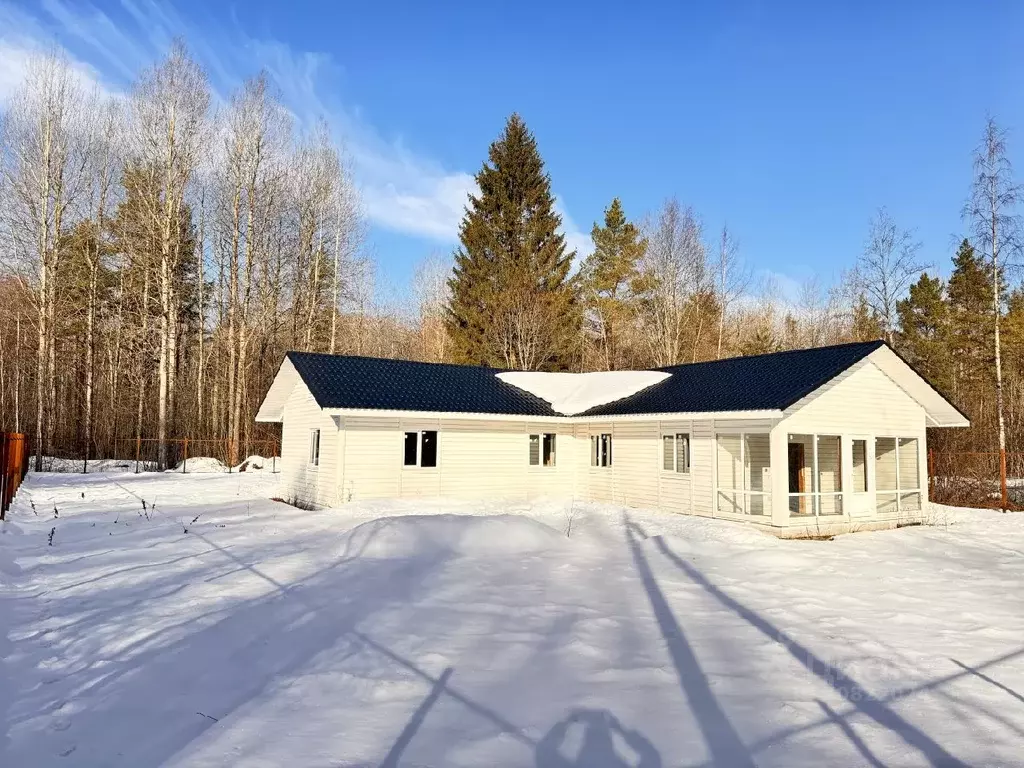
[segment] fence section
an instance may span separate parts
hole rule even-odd
[[[0,520],[4,519],[12,501],[28,469],[28,458],[27,439],[24,434],[3,432],[0,436]]]
[[[280,467],[279,446],[277,440],[256,440],[243,442],[237,451],[231,439],[195,439],[181,438],[164,440],[164,456],[160,455],[160,440],[151,438],[116,440],[113,459],[125,462],[126,467],[135,472],[175,469],[184,473],[197,472],[218,472],[247,471],[254,462],[253,457],[259,457],[265,460],[267,469],[275,471]],[[231,466],[233,456],[241,456],[239,465]]]
[[[929,479],[929,499],[938,503],[960,506],[979,507],[1015,510],[1024,510],[1024,452],[945,452],[929,451],[928,461]]]

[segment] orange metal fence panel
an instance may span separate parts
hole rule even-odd
[[[2,432],[0,436],[0,520],[4,519],[7,511],[27,471],[28,453],[26,436],[21,433],[14,433]]]

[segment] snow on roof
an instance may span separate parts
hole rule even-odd
[[[577,415],[595,407],[623,399],[669,378],[671,374],[660,371],[610,371],[582,373],[543,372],[499,372],[496,377],[504,382],[534,395],[549,403],[553,411],[566,416]]]

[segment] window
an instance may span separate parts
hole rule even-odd
[[[404,466],[417,466],[418,462],[418,432],[406,432],[404,440]]]
[[[407,467],[433,468],[437,466],[438,440],[438,433],[434,430],[418,431],[405,432],[404,441],[403,464]]]
[[[852,486],[852,491],[856,493],[863,493],[867,491],[868,484],[867,473],[867,458],[866,449],[867,441],[862,439],[854,439],[852,442],[852,463],[853,467]]]
[[[875,441],[876,510],[880,514],[894,514],[907,511],[921,511],[921,488],[918,445],[918,438],[910,438],[878,437]]]
[[[689,433],[677,433],[673,434],[663,435],[663,470],[668,472],[689,473],[690,469],[690,446]]]
[[[735,434],[720,434],[716,436],[717,508],[719,513],[743,515],[764,515],[770,513],[770,444],[768,433]]]
[[[842,500],[841,437],[834,435],[812,435],[790,434],[788,438],[788,473],[789,511],[792,516],[839,515],[843,513]]]
[[[553,433],[544,433],[542,434],[533,434],[529,435],[529,462],[530,466],[540,466],[551,467],[555,466],[555,441],[556,435]]]
[[[604,433],[591,436],[591,467],[610,467],[612,464],[612,435],[608,433]]]
[[[320,429],[315,429],[310,431],[309,465],[315,467],[319,466],[320,442]]]

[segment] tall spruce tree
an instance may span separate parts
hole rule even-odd
[[[950,318],[950,333],[949,346],[953,367],[952,385],[954,394],[968,393],[982,382],[987,382],[990,375],[993,356],[993,334],[994,330],[992,291],[987,267],[982,256],[978,254],[968,240],[964,238],[953,259],[954,268],[948,283],[947,292]],[[958,401],[964,401],[964,397],[958,397]]]
[[[639,276],[638,264],[646,251],[647,242],[636,225],[627,220],[619,199],[615,198],[605,211],[604,226],[594,224],[591,234],[595,251],[585,260],[581,273],[582,302],[586,310],[588,328],[594,338],[599,357],[598,365],[606,370],[621,368],[626,349],[623,337],[630,319],[631,288]]]
[[[510,116],[499,139],[490,146],[488,160],[476,176],[480,194],[472,195],[460,228],[461,247],[454,254],[454,273],[450,283],[451,297],[446,314],[446,326],[452,342],[454,358],[465,363],[532,370],[568,368],[579,349],[579,315],[574,283],[568,276],[576,251],[568,251],[560,229],[561,217],[555,212],[550,180],[532,135],[518,114]]]
[[[940,278],[930,278],[927,273],[923,273],[918,281],[910,286],[908,297],[897,303],[900,331],[896,338],[898,350],[931,382],[945,392],[950,392],[952,383],[952,368],[949,353],[949,330],[948,307],[944,298],[944,286]]]

